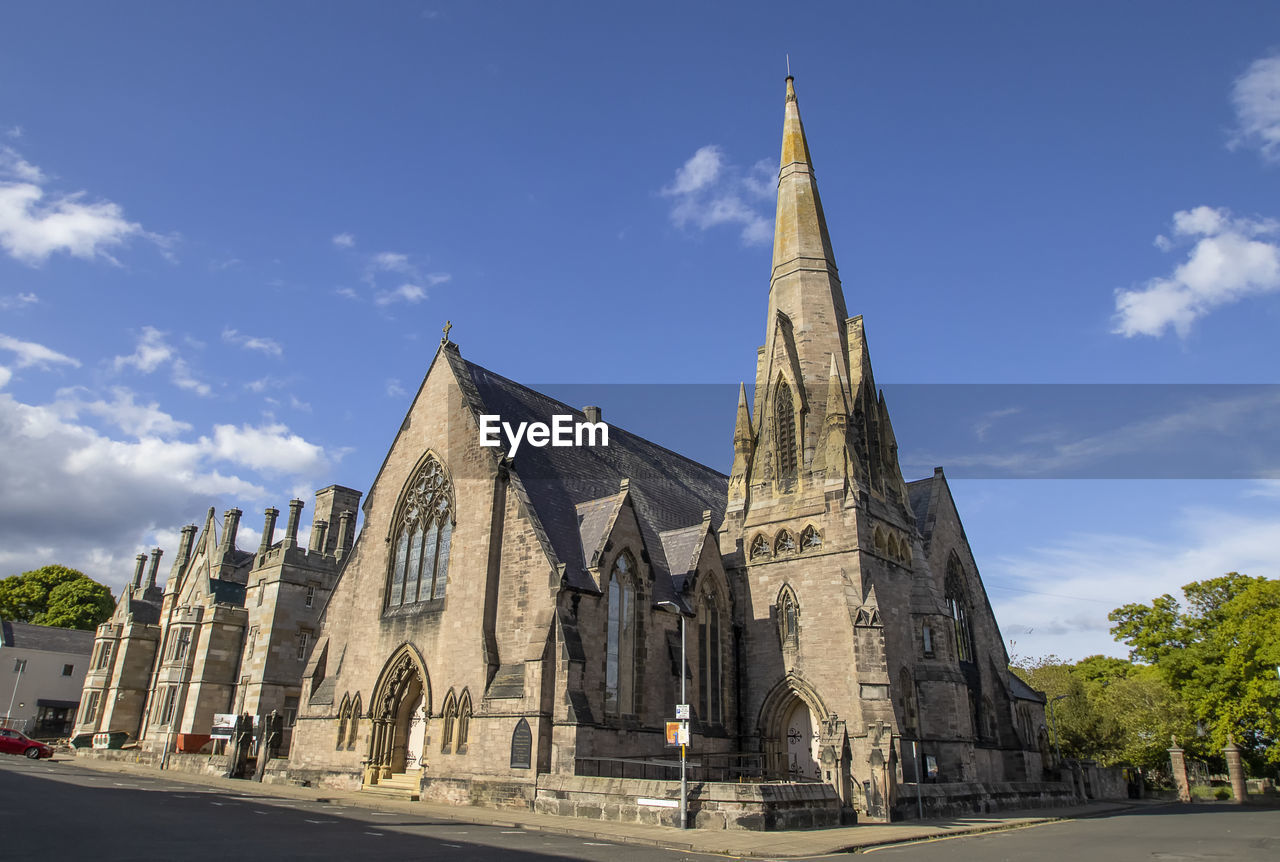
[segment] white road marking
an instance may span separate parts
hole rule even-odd
[[[336,820],[316,820],[306,819],[305,823],[306,822],[314,824],[323,824],[336,823]]]
[[[503,830],[501,834],[525,834],[522,830]]]
[[[463,845],[453,844],[444,842],[440,842],[445,846],[457,849],[461,849]]]
[[[367,831],[363,834],[370,835],[376,837],[383,837],[383,833],[369,832]]]

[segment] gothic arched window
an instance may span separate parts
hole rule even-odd
[[[346,748],[351,751],[356,745],[362,711],[361,695],[357,693],[352,704]]]
[[[464,689],[462,697],[460,701],[458,714],[456,735],[457,737],[455,749],[458,754],[465,754],[467,749],[469,734],[469,727],[472,714],[472,706],[471,697],[468,690]]]
[[[919,736],[918,717],[918,709],[914,682],[910,670],[904,667],[899,673],[899,705],[902,713],[904,726],[904,735],[913,738]]]
[[[458,705],[454,694],[451,689],[446,698],[443,708],[443,721],[441,735],[441,753],[450,753],[453,744],[455,724],[458,716]]]
[[[610,573],[607,591],[607,619],[605,697],[605,714],[614,716],[634,712],[634,673],[636,630],[636,598],[635,561],[629,552],[624,551],[615,561]]]
[[[794,648],[798,646],[798,620],[799,612],[798,601],[794,593],[789,586],[784,586],[777,600],[780,639],[783,646]]]
[[[762,535],[756,535],[753,539],[751,543],[749,554],[750,559],[764,558],[769,556],[769,544],[766,538]]]
[[[801,532],[800,543],[801,550],[814,550],[822,547],[822,537],[819,531],[813,526],[809,525]]]
[[[784,485],[794,481],[797,473],[796,428],[794,404],[790,387],[786,382],[780,382],[775,401],[776,440],[777,448],[779,479]]]
[[[960,661],[970,662],[974,660],[974,651],[969,616],[969,605],[963,585],[963,569],[954,553],[948,563],[948,570],[945,583],[945,599],[948,611],[952,619],[956,643],[957,657]]]
[[[721,636],[721,612],[715,593],[709,592],[704,595],[698,614],[698,645],[700,661],[699,676],[699,712],[704,721],[713,724],[723,724],[723,654]]]
[[[794,537],[789,530],[784,529],[779,532],[775,541],[774,550],[775,554],[779,556],[786,554],[791,554],[797,552],[797,545]]]
[[[351,713],[351,704],[347,695],[344,695],[341,705],[338,712],[338,729],[336,747],[339,750],[343,749],[346,744],[348,732],[348,724]]]
[[[452,486],[440,462],[433,456],[429,456],[406,485],[399,510],[399,515],[391,543],[393,551],[390,569],[390,584],[386,603],[389,608],[445,597],[453,522]]]

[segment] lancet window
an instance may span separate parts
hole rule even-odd
[[[779,595],[777,603],[780,641],[784,647],[796,648],[798,644],[798,626],[799,608],[797,599],[792,589],[788,586],[783,588]]]
[[[450,551],[454,520],[452,487],[442,465],[434,456],[429,456],[407,484],[402,496],[398,520],[392,540],[392,552],[387,607],[396,607],[444,597],[446,592]]]
[[[794,404],[790,386],[783,381],[779,386],[775,402],[776,435],[779,481],[788,485],[795,480],[797,473],[796,428]]]
[[[722,617],[719,604],[713,591],[704,596],[698,615],[698,634],[700,663],[699,676],[699,712],[704,721],[714,724],[723,724],[723,654],[721,636]]]
[[[634,677],[636,626],[636,596],[635,563],[630,553],[624,551],[615,561],[609,577],[607,592],[606,672],[605,679],[605,711],[607,715],[620,715],[634,712]]]
[[[952,620],[956,642],[957,658],[961,661],[970,662],[974,660],[974,650],[969,615],[969,605],[963,585],[963,570],[959,562],[953,555],[949,562],[945,585],[945,601]]]
[[[458,716],[458,705],[454,694],[451,690],[447,695],[443,710],[443,722],[441,734],[441,753],[448,753],[453,749],[455,728]]]
[[[465,754],[467,749],[469,734],[469,727],[472,715],[472,703],[469,691],[464,689],[459,705],[457,722],[455,751],[459,754]]]

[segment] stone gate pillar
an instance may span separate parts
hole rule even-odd
[[[1184,750],[1177,746],[1175,740],[1175,745],[1169,751],[1172,773],[1178,796],[1178,801],[1188,803],[1192,801],[1185,759]]]
[[[1233,736],[1229,735],[1228,743],[1223,750],[1226,759],[1229,778],[1233,793],[1233,803],[1244,804],[1247,798],[1247,785],[1244,773],[1241,755],[1239,746],[1234,742]]]

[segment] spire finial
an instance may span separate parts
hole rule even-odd
[[[441,343],[446,345],[451,343],[450,341],[449,334],[452,327],[451,321],[447,320],[445,325],[442,330],[443,334],[441,341]]]
[[[785,55],[786,59],[787,78],[792,78],[790,67],[789,58],[789,53]]]

